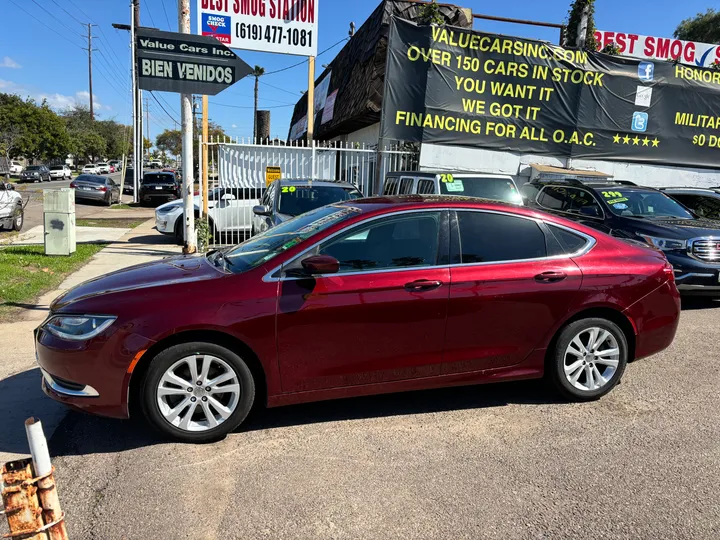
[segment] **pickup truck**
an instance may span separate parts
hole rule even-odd
[[[0,229],[6,229],[17,231],[21,231],[24,221],[24,207],[22,197],[15,190],[12,184],[0,180]]]

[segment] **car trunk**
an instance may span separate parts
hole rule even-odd
[[[178,197],[178,190],[176,180],[170,175],[147,175],[143,180],[141,186],[141,196],[146,197],[162,196],[163,197]]]
[[[74,183],[77,191],[96,194],[105,193],[108,191],[108,187],[104,184],[83,180],[76,180]]]

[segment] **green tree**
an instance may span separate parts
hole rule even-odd
[[[694,41],[717,44],[720,44],[720,12],[710,8],[704,13],[699,13],[694,17],[683,20],[677,27],[673,34],[675,38],[688,41]]]
[[[39,105],[32,99],[25,100],[16,95],[0,94],[0,145],[5,156],[11,158],[22,156],[35,160],[47,161],[65,158],[70,149],[70,141],[63,122],[56,113],[52,111],[45,101]]]
[[[588,21],[587,30],[585,38],[585,48],[591,50],[597,50],[597,45],[594,36],[595,31],[594,14],[594,0],[574,0],[569,11],[568,16],[566,39],[566,46],[575,47],[577,42],[579,26],[581,22],[583,10],[588,6]]]
[[[167,129],[156,137],[155,146],[161,151],[166,152],[176,157],[180,155],[182,150],[182,134],[180,130],[169,130]]]

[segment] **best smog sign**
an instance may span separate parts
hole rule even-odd
[[[197,0],[198,32],[205,36],[211,36],[232,48],[304,56],[316,56],[318,36],[318,10],[319,0]]]
[[[686,41],[675,39],[618,32],[604,31],[596,31],[594,35],[600,49],[612,43],[618,47],[620,55],[651,60],[675,60],[680,63],[696,67],[712,67],[713,63],[720,62],[720,45],[697,42]]]
[[[253,70],[247,64],[216,39],[188,34],[166,32],[145,28],[138,28],[136,34],[136,45],[138,81],[140,89],[192,94],[215,95],[246,76]]]

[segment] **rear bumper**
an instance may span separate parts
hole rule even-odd
[[[667,282],[625,310],[625,314],[633,321],[636,331],[635,359],[643,358],[657,353],[669,347],[673,341],[677,330],[680,318],[681,303],[679,291],[672,281]]]
[[[75,199],[82,199],[100,201],[104,200],[107,196],[107,192],[93,191],[86,191],[75,189]]]

